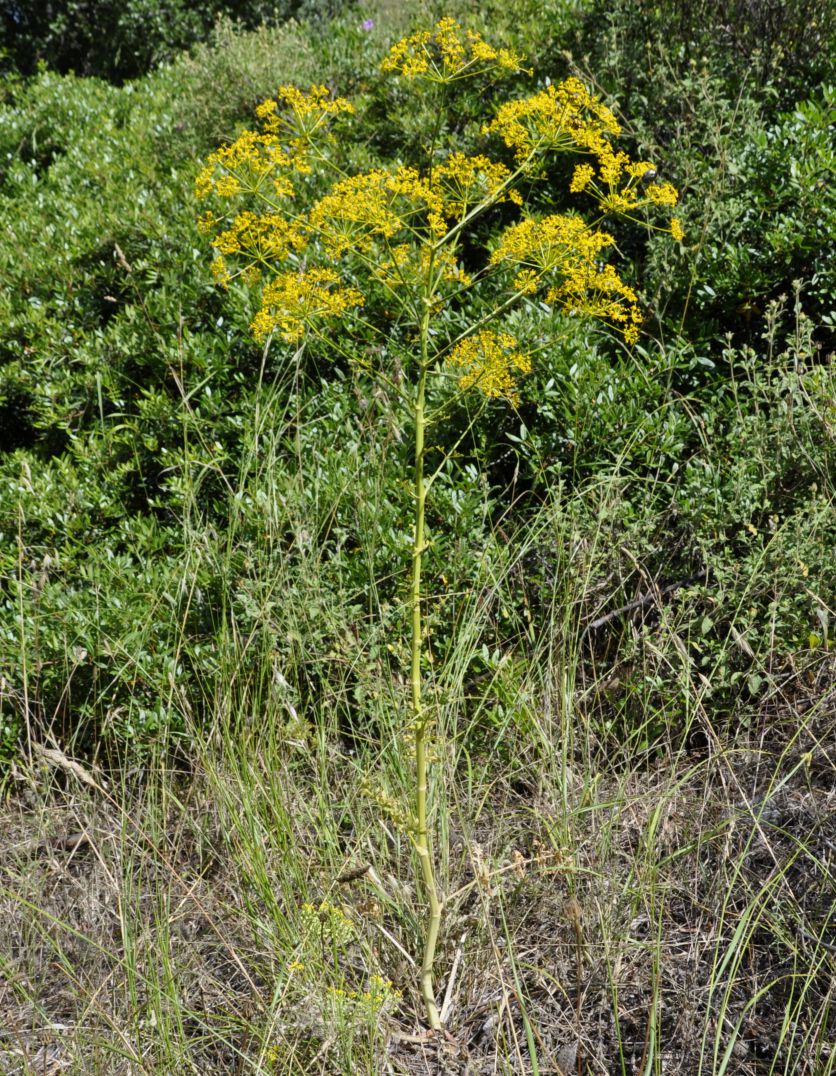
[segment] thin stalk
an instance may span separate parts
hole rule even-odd
[[[421,664],[423,644],[422,633],[421,571],[423,553],[425,549],[425,511],[426,491],[424,471],[425,402],[426,384],[430,362],[428,352],[430,301],[426,296],[420,327],[421,358],[415,405],[415,437],[414,482],[415,509],[412,557],[411,600],[412,625],[411,636],[411,692],[412,714],[415,736],[416,782],[416,830],[414,840],[428,905],[428,915],[420,980],[420,987],[429,1025],[434,1030],[441,1029],[441,1020],[435,997],[433,981],[433,964],[440,928],[441,908],[434,870],[428,824],[428,722],[423,710]]]

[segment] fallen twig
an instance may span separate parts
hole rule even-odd
[[[584,630],[584,635],[605,625],[620,616],[651,604],[661,598],[675,591],[705,578],[709,570],[705,568],[690,576],[676,581],[659,590],[655,590],[646,593],[626,604],[599,617],[587,624]]]

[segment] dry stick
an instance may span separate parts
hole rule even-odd
[[[576,963],[576,1026],[577,1044],[576,1063],[578,1076],[582,1076],[584,1068],[583,1059],[582,1034],[582,983],[584,971],[584,951],[583,910],[579,901],[575,898],[570,898],[565,904],[563,910],[565,918],[571,923],[574,932]]]
[[[441,1009],[441,1019],[443,1023],[446,1022],[452,1000],[452,994],[458,971],[459,964],[463,954],[463,945],[466,938],[466,933],[461,936],[453,961],[452,966],[448,980]]]
[[[660,590],[646,593],[634,600],[610,612],[599,617],[588,624],[584,629],[584,635],[601,627],[624,614],[651,604],[666,595],[705,578],[709,570],[705,568],[690,576],[670,584]]]
[[[91,843],[92,839],[90,833],[83,831],[73,831],[72,833],[44,838],[33,845],[31,851],[37,855],[49,852],[73,852]]]
[[[54,767],[58,768],[75,777],[82,783],[107,796],[107,792],[103,783],[99,783],[88,770],[75,760],[71,758],[58,748],[48,748],[37,742],[31,742],[31,748],[32,752]]]

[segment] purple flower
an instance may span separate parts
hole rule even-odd
[[[370,31],[374,28],[375,24],[373,19],[369,18],[363,21],[361,25],[361,29],[365,31]]]

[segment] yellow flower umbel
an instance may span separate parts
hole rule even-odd
[[[612,266],[601,266],[601,252],[614,243],[613,237],[605,232],[590,228],[582,218],[565,215],[552,215],[541,219],[530,218],[508,228],[491,257],[491,263],[497,265],[505,263],[517,271],[513,281],[514,289],[530,296],[545,287],[545,301],[561,306],[568,314],[605,318],[615,321],[628,343],[636,342],[641,319],[636,293],[619,278]]]
[[[381,72],[397,74],[407,79],[416,79],[443,85],[466,78],[498,72],[518,72],[523,70],[521,57],[507,49],[495,47],[486,42],[478,32],[463,29],[454,19],[448,17],[440,20],[432,31],[421,31],[402,40],[393,46],[381,65]]]
[[[472,283],[472,278],[457,262],[454,252],[448,249],[442,249],[434,253],[430,246],[424,245],[417,249],[414,244],[403,243],[389,250],[389,256],[375,265],[372,270],[376,278],[389,289],[409,288],[416,279],[427,278],[431,261],[437,283],[434,309],[440,309],[448,285],[465,288]]]
[[[314,86],[306,93],[293,86],[282,86],[277,93],[277,99],[268,99],[258,106],[256,113],[261,123],[261,131],[244,130],[235,141],[211,154],[196,180],[195,188],[198,199],[213,194],[220,198],[231,198],[242,192],[269,194],[282,198],[293,197],[295,189],[288,173],[310,173],[312,164],[311,156],[320,150],[331,119],[343,113],[354,113],[353,104],[342,98],[331,99],[325,86]],[[269,191],[268,180],[272,181],[273,190]]]
[[[303,272],[290,272],[281,274],[265,286],[262,293],[262,306],[252,322],[251,328],[257,340],[262,341],[273,331],[277,331],[286,343],[297,343],[303,339],[306,328],[317,327],[322,320],[339,319],[351,308],[364,305],[364,297],[354,287],[340,287],[341,279],[337,273],[327,268],[313,268]]]
[[[522,205],[522,197],[518,191],[508,185],[511,173],[508,167],[483,155],[468,156],[456,151],[433,169],[433,184],[443,202],[443,216],[453,220],[465,217],[470,208],[476,205],[510,201],[518,205]]]
[[[644,161],[633,162],[625,151],[614,149],[611,140],[620,133],[620,127],[611,110],[585,88],[577,78],[571,77],[528,98],[507,102],[500,107],[494,120],[483,127],[483,133],[497,135],[512,150],[523,168],[539,167],[541,155],[548,152],[563,151],[592,157],[596,163],[583,162],[576,166],[569,188],[570,193],[588,192],[594,196],[603,212],[631,217],[640,209],[648,207],[671,208],[677,204],[679,195],[671,183],[656,183],[657,171],[651,163]],[[666,228],[678,241],[683,237],[680,222],[674,217]]]
[[[519,402],[514,372],[528,374],[531,370],[531,360],[518,350],[516,338],[507,333],[498,333],[488,330],[481,330],[457,345],[450,354],[448,361],[451,366],[463,368],[464,372],[458,381],[462,389],[477,388],[487,397],[506,399],[515,405]]]
[[[331,98],[326,86],[314,85],[307,94],[293,85],[280,87],[277,96],[278,100],[268,99],[258,106],[256,113],[262,123],[263,131],[285,147],[285,153],[296,170],[305,173],[311,170],[310,153],[316,150],[331,118],[342,113],[353,114],[354,106],[344,98]]]
[[[260,131],[245,130],[230,144],[220,148],[210,155],[194,182],[197,199],[212,198],[218,208],[204,212],[199,222],[200,231],[214,235],[212,245],[217,253],[213,266],[214,279],[225,287],[238,275],[247,283],[256,283],[262,272],[303,251],[308,243],[307,224],[290,213],[279,212],[279,206],[295,197],[297,188],[292,176],[310,173],[312,157],[320,154],[330,120],[339,114],[353,112],[353,106],[342,98],[331,98],[324,86],[314,86],[306,93],[293,86],[283,86],[277,93],[277,98],[263,102],[256,111],[261,123]],[[220,203],[248,196],[269,207],[268,213],[256,214],[249,210],[230,215]],[[254,323],[260,333],[266,321],[263,312]],[[239,267],[233,274],[228,259],[236,256]]]
[[[599,152],[607,143],[607,136],[620,134],[620,127],[611,111],[595,96],[589,93],[577,78],[569,78],[557,86],[553,85],[528,98],[510,101],[500,106],[494,119],[483,127],[484,134],[497,134],[522,162],[535,153],[560,151],[579,152]]]
[[[252,261],[268,265],[286,259],[291,252],[301,252],[306,246],[308,239],[303,229],[280,214],[272,213],[259,216],[249,211],[245,211],[235,216],[228,228],[215,236],[212,246],[223,255],[239,255]]]
[[[659,207],[672,208],[678,204],[679,193],[670,182],[657,182],[657,169],[648,161],[632,161],[624,151],[615,151],[611,145],[605,144],[596,152],[598,169],[587,163],[576,166],[569,190],[574,193],[587,192],[593,196],[604,213],[634,218],[639,209]],[[678,241],[684,238],[679,220],[673,217],[666,228]]]
[[[430,233],[437,238],[446,232],[443,201],[437,190],[413,168],[401,167],[391,172],[379,169],[338,181],[327,194],[314,205],[310,213],[310,224],[320,237],[332,258],[339,258],[351,249],[366,255],[372,250],[376,241],[387,243],[402,233],[413,236]]]

